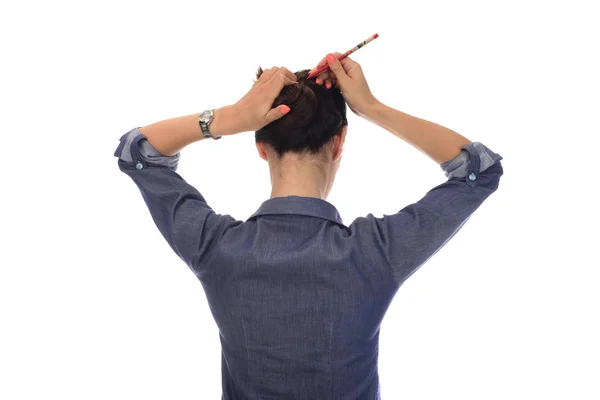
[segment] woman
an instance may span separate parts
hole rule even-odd
[[[321,63],[328,62],[331,68],[313,80],[306,80],[307,70],[294,74],[282,67],[260,71],[252,89],[237,103],[208,112],[166,120],[132,130],[122,136],[116,152],[119,168],[136,182],[160,232],[180,258],[192,269],[203,285],[214,319],[220,329],[223,399],[379,399],[379,382],[377,369],[379,328],[390,302],[403,282],[453,237],[469,217],[498,186],[503,171],[498,154],[442,126],[404,114],[379,102],[372,94],[359,64],[348,58],[341,61],[329,54]],[[353,112],[410,143],[440,165],[449,180],[429,191],[421,200],[383,218],[361,217],[346,226],[333,205],[326,200],[338,170],[347,129],[346,104]],[[270,166],[272,194],[247,221],[237,221],[229,215],[216,215],[200,193],[175,173],[182,148],[192,142],[255,130],[257,152]]]

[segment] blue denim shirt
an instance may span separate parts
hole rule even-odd
[[[465,147],[457,157],[440,166],[449,180],[431,189],[421,200],[403,208],[395,214],[377,218],[370,214],[345,225],[335,207],[323,199],[293,196],[267,199],[246,222],[215,213],[200,192],[186,182],[176,171],[180,153],[169,157],[162,155],[153,148],[137,127],[122,135],[115,153],[120,170],[129,176],[138,187],[156,225],[173,250],[195,274],[203,286],[212,314],[219,329],[222,349],[222,399],[379,399],[378,348],[380,324],[400,285],[452,238],[472,214],[498,187],[503,170],[500,156],[477,141]]]

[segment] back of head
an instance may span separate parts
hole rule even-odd
[[[295,73],[299,84],[286,85],[273,103],[273,108],[283,104],[290,106],[291,110],[286,116],[275,121],[255,132],[255,142],[266,142],[272,146],[280,157],[288,152],[317,154],[323,147],[327,143],[347,124],[346,113],[346,104],[340,91],[335,87],[328,89],[315,83],[313,79],[307,81],[309,70],[303,70]],[[257,78],[262,74],[263,70],[259,68]]]

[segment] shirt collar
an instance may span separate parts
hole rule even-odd
[[[257,211],[249,219],[253,218],[260,215],[279,214],[290,214],[303,215],[321,218],[329,220],[345,226],[335,206],[325,200],[313,197],[289,196],[285,197],[275,197],[264,201]]]

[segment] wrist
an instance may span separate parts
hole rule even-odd
[[[377,99],[373,98],[373,100],[365,105],[358,113],[359,116],[371,122],[376,122],[382,110],[385,106],[380,102]]]
[[[239,129],[239,119],[237,113],[237,109],[233,105],[229,105],[214,110],[214,118],[209,127],[210,135],[217,137],[231,135],[241,132]]]

